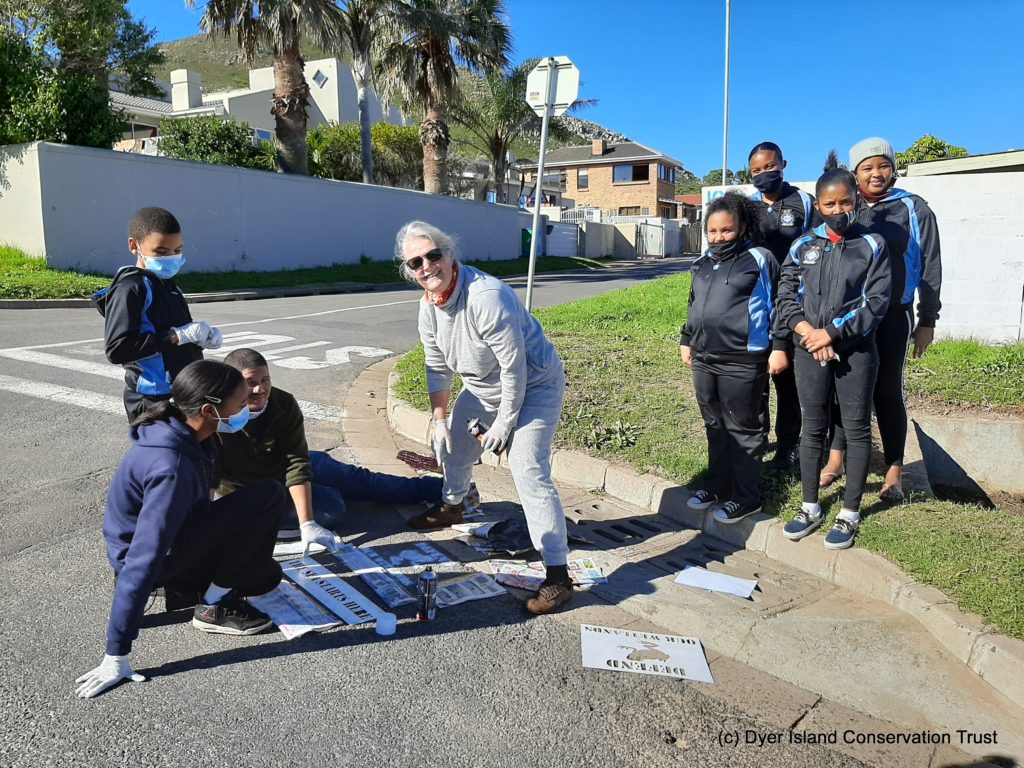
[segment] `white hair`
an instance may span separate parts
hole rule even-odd
[[[405,246],[411,239],[424,238],[430,241],[454,262],[459,262],[459,253],[455,237],[424,221],[415,220],[407,223],[400,229],[396,237],[395,258],[399,265],[400,275],[409,282],[416,283],[416,277],[405,267]]]

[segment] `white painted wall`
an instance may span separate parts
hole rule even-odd
[[[31,161],[4,165],[11,186],[0,195],[0,239],[30,252],[45,253],[50,266],[109,274],[130,260],[127,248],[127,221],[136,209],[152,205],[169,208],[182,222],[187,263],[183,271],[272,270],[358,262],[362,254],[379,261],[392,258],[396,231],[407,221],[420,217],[457,236],[466,259],[503,259],[519,257],[522,229],[531,227],[531,216],[512,207],[356,183],[331,181],[70,146],[43,143],[13,148]],[[32,199],[38,213],[31,215]]]
[[[995,172],[934,176],[901,177],[896,186],[923,197],[935,213],[940,233],[943,266],[942,307],[935,334],[941,338],[972,338],[991,343],[1024,341],[1024,172]],[[724,187],[705,187],[702,191],[704,204],[725,191]],[[750,195],[755,190],[751,185],[742,185],[730,188]],[[813,194],[814,182],[800,182],[795,185]]]
[[[43,207],[39,184],[39,153],[35,144],[0,147],[0,244],[16,246],[29,254],[42,256],[45,252],[45,243],[43,235]]]

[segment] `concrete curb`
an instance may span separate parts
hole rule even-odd
[[[717,524],[709,513],[692,511],[685,505],[689,490],[650,474],[639,474],[631,469],[565,449],[555,451],[552,458],[552,478],[602,492],[620,500],[657,513],[740,548],[762,554],[785,565],[892,606],[916,619],[943,647],[1004,696],[1024,707],[1024,641],[997,634],[979,616],[961,611],[952,599],[937,589],[921,583],[884,558],[860,548],[836,551],[785,539],[781,520],[760,513],[728,527]],[[370,367],[388,370],[386,414],[391,430],[421,444],[429,444],[431,414],[417,410],[395,395],[394,389],[398,376],[393,369],[399,358],[392,358]],[[498,457],[489,457],[484,463],[500,465]]]
[[[185,294],[186,301],[190,304],[275,298],[341,294],[373,291],[378,288],[377,284],[349,282],[340,282],[281,288],[245,289]],[[78,299],[18,299],[0,300],[0,309],[60,309],[93,307],[91,299],[80,298]]]

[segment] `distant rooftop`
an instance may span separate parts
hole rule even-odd
[[[660,159],[679,168],[683,167],[682,163],[664,154],[636,142],[607,143],[603,155],[593,155],[593,144],[561,148],[548,153],[545,157],[545,166],[550,168],[578,165],[601,164],[626,162],[638,160],[650,160]],[[523,168],[536,169],[536,163],[523,164]]]

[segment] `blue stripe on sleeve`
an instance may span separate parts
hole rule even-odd
[[[913,197],[903,197],[902,202],[909,212],[909,233],[907,247],[904,253],[904,257],[906,268],[905,285],[901,300],[902,304],[912,303],[915,292],[921,280],[923,267],[921,248],[921,232]]]
[[[774,309],[770,278],[765,257],[758,248],[752,248],[747,252],[753,257],[759,268],[759,277],[748,301],[748,310],[749,318],[747,352],[761,352],[769,348],[771,324]]]
[[[138,393],[146,395],[163,395],[171,392],[168,372],[165,366],[162,354],[157,353],[151,356],[137,361],[141,371],[137,380],[135,389]],[[146,290],[146,295],[141,315],[140,334],[156,334],[156,329],[147,315],[153,300],[152,286],[148,278],[142,277]]]

